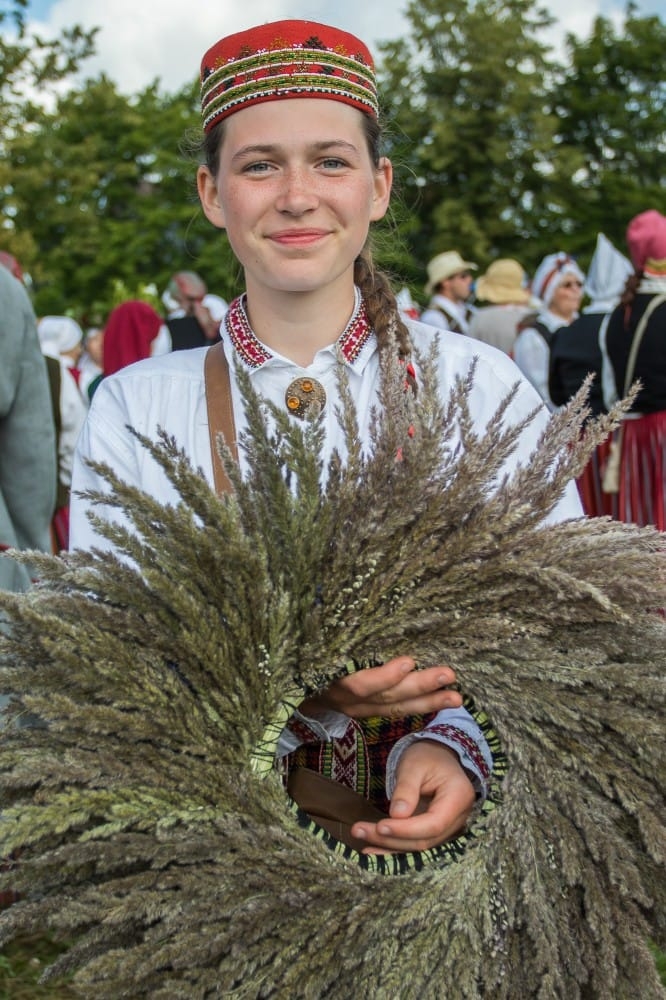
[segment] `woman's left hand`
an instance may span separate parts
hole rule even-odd
[[[351,834],[367,843],[366,854],[400,853],[427,850],[461,833],[473,809],[476,797],[474,786],[463,769],[455,752],[445,745],[434,740],[422,739],[416,741],[405,750],[398,766],[396,783],[390,806],[390,817],[375,824],[364,822],[354,824]]]

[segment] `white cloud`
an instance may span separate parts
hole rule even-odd
[[[97,54],[84,64],[84,76],[95,77],[103,70],[125,94],[134,94],[158,77],[163,91],[172,92],[197,77],[200,60],[206,49],[222,36],[263,22],[292,17],[306,18],[331,24],[353,32],[362,38],[372,47],[376,40],[398,37],[405,28],[398,1],[388,4],[378,20],[375,7],[352,0],[277,0],[246,0],[236,3],[197,3],[196,7],[183,0],[109,0],[104,4],[91,4],[89,0],[56,0],[49,10],[48,20],[35,25],[42,34],[57,36],[63,28],[78,24],[86,28],[99,27],[96,42]]]
[[[126,95],[136,93],[157,78],[163,91],[173,92],[196,77],[201,57],[209,46],[224,35],[262,22],[291,17],[306,18],[335,25],[358,35],[374,50],[378,41],[398,38],[408,25],[403,14],[407,0],[383,0],[381,5],[355,0],[216,0],[189,5],[188,0],[108,0],[103,5],[86,0],[56,0],[50,5],[44,0],[38,7],[48,6],[49,16],[38,25],[42,33],[57,37],[64,27],[80,24],[87,28],[99,26],[96,45],[97,54],[84,64],[84,76],[94,77],[104,71]],[[561,55],[563,37],[566,31],[585,38],[595,18],[601,12],[617,25],[622,24],[626,0],[550,0],[549,6],[558,21],[544,38]],[[639,13],[657,13],[663,0],[642,0]]]

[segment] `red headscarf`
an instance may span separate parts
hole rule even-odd
[[[0,251],[0,264],[12,273],[14,277],[23,283],[23,274],[22,269],[17,259],[11,254],[5,251]]]
[[[109,375],[135,362],[150,357],[152,343],[156,337],[162,324],[162,320],[158,313],[148,304],[142,301],[132,300],[117,306],[110,314],[104,331],[103,350],[103,369],[105,375]]]

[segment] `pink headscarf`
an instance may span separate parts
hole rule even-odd
[[[110,314],[104,331],[103,352],[103,369],[105,375],[109,375],[135,362],[150,357],[151,345],[158,333],[162,324],[162,320],[158,313],[148,304],[142,301],[132,300],[117,306]]]
[[[637,272],[643,272],[646,268],[650,271],[650,265],[662,265],[655,269],[663,273],[666,257],[666,217],[655,210],[648,210],[634,217],[628,225],[626,237],[631,260]]]

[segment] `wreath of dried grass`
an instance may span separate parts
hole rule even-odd
[[[29,554],[42,582],[26,595],[0,594],[7,629],[1,644],[0,690],[14,692],[14,714],[0,745],[0,856],[20,851],[20,863],[0,881],[23,898],[0,917],[0,942],[43,929],[74,943],[47,974],[71,972],[80,995],[107,998],[279,997],[528,998],[635,997],[638,982],[643,1000],[664,996],[647,941],[664,942],[664,685],[666,658],[664,540],[657,532],[606,520],[580,520],[544,527],[543,519],[621,411],[588,425],[584,391],[548,424],[533,457],[509,477],[501,472],[521,429],[503,427],[506,399],[483,437],[475,434],[467,403],[473,372],[440,405],[431,357],[421,358],[418,401],[405,394],[400,366],[387,363],[369,454],[361,453],[350,399],[340,414],[349,453],[344,462],[334,454],[323,478],[318,424],[299,426],[257,401],[246,378],[242,384],[252,422],[243,441],[251,472],[243,481],[223,443],[220,449],[236,492],[218,499],[171,438],[143,442],[179,490],[180,503],[167,507],[101,468],[130,527],[95,521],[120,555],[99,551],[59,559]],[[416,856],[374,870],[303,826],[268,761],[288,707],[348,669],[350,661],[387,657],[407,650],[423,662],[451,662],[465,692],[488,717],[507,759],[507,773],[452,864],[431,864]]]

